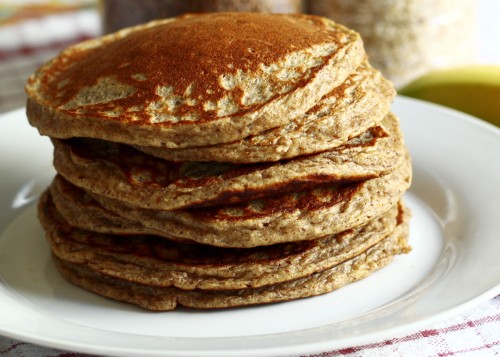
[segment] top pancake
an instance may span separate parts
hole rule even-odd
[[[172,149],[153,147],[136,146],[137,149],[154,156],[171,161],[217,161],[222,162],[245,163],[276,161],[319,152],[331,149],[343,144],[349,139],[357,136],[369,128],[379,124],[383,117],[389,112],[395,93],[392,83],[383,78],[380,72],[372,68],[366,59],[343,83],[321,98],[319,102],[305,113],[295,118],[291,118],[289,123],[281,127],[277,127],[236,141],[214,145]]]
[[[59,138],[78,137],[90,137],[138,145],[176,148],[209,145],[233,141],[276,127],[286,125],[291,119],[308,111],[326,94],[339,85],[358,67],[365,55],[359,34],[324,18],[300,14],[286,15],[246,13],[217,13],[198,15],[188,15],[177,18],[156,21],[72,46],[43,66],[29,79],[26,89],[28,96],[27,113],[31,124],[37,127],[42,134]]]

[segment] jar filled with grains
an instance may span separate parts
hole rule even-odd
[[[305,6],[307,12],[328,17],[359,32],[363,39],[371,64],[395,83],[396,87],[401,87],[416,78],[432,70],[469,64],[475,60],[476,48],[475,0],[306,0]]]

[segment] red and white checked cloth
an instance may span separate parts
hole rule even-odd
[[[24,91],[24,86],[28,77],[38,67],[56,54],[62,49],[70,44],[89,38],[96,37],[100,32],[100,24],[97,12],[91,9],[75,12],[68,12],[51,15],[0,26],[0,113],[25,106],[26,99]]]
[[[99,34],[99,21],[97,12],[90,10],[66,13],[46,18],[32,20],[18,24],[0,27],[0,113],[24,106],[25,98],[23,87],[28,76],[40,65],[67,45]],[[412,333],[373,343],[330,351],[315,355],[313,357],[347,356],[427,356],[432,357],[459,356],[463,357],[500,356],[500,295],[454,318]],[[68,357],[89,356],[84,354],[68,351],[60,351],[0,336],[0,356],[18,357],[25,356],[47,356]]]

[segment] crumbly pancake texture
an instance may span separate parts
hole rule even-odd
[[[77,139],[67,140],[53,139],[54,147],[54,164],[57,171],[66,179],[76,185],[97,194],[122,201],[135,207],[151,209],[171,210],[205,206],[224,205],[246,201],[284,193],[309,189],[329,183],[360,181],[385,175],[401,165],[405,155],[405,149],[398,119],[390,113],[381,124],[371,128],[361,135],[346,142],[341,146],[325,152],[274,163],[266,163],[250,165],[238,165],[214,162],[193,162],[175,163],[152,157],[125,145],[93,139]]]
[[[139,235],[124,236],[104,234],[75,228],[66,221],[51,200],[50,194],[46,193],[42,199],[39,209],[39,215],[54,254],[65,261],[82,264],[87,264],[94,270],[121,279],[161,287],[173,286],[189,290],[195,289],[214,290],[253,288],[300,278],[332,267],[357,256],[385,238],[394,231],[398,221],[405,212],[401,204],[394,207],[387,213],[361,226],[315,240],[246,249],[238,249],[209,247],[205,245],[176,243],[159,237]]]
[[[120,216],[115,213],[105,209],[96,201],[82,189],[69,183],[60,176],[56,176],[51,184],[50,188],[51,199],[56,207],[58,212],[71,226],[90,231],[95,232],[126,236],[135,235],[154,235],[166,238],[175,241],[187,241],[175,237],[165,232],[152,228],[146,227],[139,222],[134,222]]]
[[[158,311],[172,310],[179,306],[208,309],[236,307],[285,301],[313,296],[327,293],[364,278],[390,263],[395,255],[410,252],[407,240],[408,236],[408,215],[403,215],[392,233],[386,238],[367,250],[353,258],[328,269],[311,274],[305,277],[280,283],[254,288],[250,287],[242,289],[218,290],[206,290],[200,289],[186,290],[173,287],[160,287],[152,285],[138,283],[114,277],[93,269],[89,264],[66,261],[54,255],[56,265],[63,276],[72,283],[90,291],[109,298],[134,304],[146,309]]]
[[[39,129],[41,134],[59,138],[78,137],[89,137],[145,146],[160,146],[174,148],[210,145],[238,140],[271,128],[285,125],[311,108],[325,95],[341,84],[361,63],[365,56],[360,36],[355,32],[324,18],[299,14],[213,13],[184,16],[151,22],[69,47],[30,77],[26,86],[28,96],[27,113],[30,123]]]
[[[138,149],[152,155],[172,161],[214,161],[240,163],[248,163],[274,161],[293,158],[299,156],[329,150],[343,144],[348,140],[377,125],[389,111],[395,92],[392,84],[384,78],[365,61],[359,68],[355,71],[340,85],[327,94],[312,108],[304,114],[292,119],[290,123],[233,142],[203,147],[173,149],[137,146]]]
[[[200,243],[224,247],[251,247],[318,238],[327,234],[334,234],[358,225],[364,224],[387,211],[395,205],[410,185],[412,173],[410,160],[408,156],[399,168],[384,176],[360,182],[335,184],[306,191],[294,192],[274,197],[269,197],[233,205],[170,211],[142,209],[103,196],[90,193],[103,207],[133,222],[139,222],[146,227],[155,229],[180,239],[192,240]]]

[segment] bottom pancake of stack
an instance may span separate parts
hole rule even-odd
[[[401,201],[387,212],[363,225],[335,234],[311,240],[248,248],[223,248],[194,243],[176,242],[152,235],[115,235],[92,232],[70,226],[57,209],[49,189],[43,195],[39,204],[39,217],[45,230],[58,269],[67,280],[88,290],[106,297],[135,304],[147,309],[159,311],[172,310],[179,305],[195,308],[224,308],[284,301],[324,294],[365,277],[390,263],[395,254],[407,253],[410,249],[407,243],[409,215]]]

